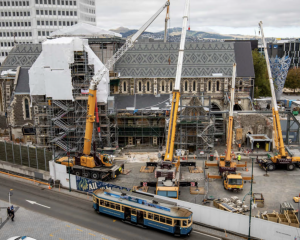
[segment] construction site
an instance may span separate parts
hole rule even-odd
[[[263,238],[260,229],[253,233],[254,239],[299,239],[299,231],[300,131],[300,120],[299,115],[300,95],[288,96],[281,87],[274,88],[274,82],[285,80],[289,67],[276,68],[266,53],[265,58],[271,92],[271,96],[254,98],[255,84],[255,72],[250,41],[214,42],[185,42],[188,14],[184,15],[180,43],[168,42],[169,0],[160,10],[135,33],[126,39],[119,34],[93,27],[93,32],[83,34],[85,26],[80,23],[51,33],[47,40],[39,44],[22,44],[16,45],[1,66],[0,93],[1,129],[1,171],[6,169],[4,162],[34,168],[51,178],[51,185],[82,191],[78,184],[84,178],[88,185],[102,183],[110,187],[117,186],[141,193],[167,198],[181,206],[186,202],[192,206],[195,221],[205,221],[201,215],[204,211],[195,205],[230,213],[229,217],[234,223],[247,221],[252,216],[253,224],[264,226],[271,231],[278,229],[291,237],[283,238],[274,232],[271,238]],[[167,9],[165,40],[146,39],[141,36],[161,12]],[[263,45],[267,53],[262,22],[259,22]],[[235,226],[227,228],[244,235],[246,230]],[[218,222],[218,227],[226,229],[227,224],[224,218]],[[36,158],[30,167],[29,153]],[[86,187],[83,191],[91,194],[93,189]],[[29,59],[19,62],[15,60],[22,57]],[[286,59],[281,61],[280,66],[286,63]],[[267,223],[263,225],[260,219]]]

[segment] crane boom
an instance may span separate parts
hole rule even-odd
[[[183,62],[183,58],[185,43],[187,26],[189,7],[189,0],[186,0],[185,7],[185,9],[183,19],[183,23],[179,51],[177,67],[175,83],[173,90],[172,105],[171,109],[169,125],[167,142],[166,147],[166,151],[164,160],[173,162],[174,147],[176,128],[177,122],[177,118],[180,96],[180,87],[182,71]]]
[[[167,38],[167,28],[168,20],[170,19],[169,12],[169,7],[168,5],[167,9],[165,21],[165,26],[164,37],[164,41],[166,44]],[[170,0],[167,1],[170,2]]]
[[[140,28],[131,38],[127,39],[123,46],[110,58],[107,62],[93,77],[90,83],[89,89],[88,102],[87,111],[86,124],[84,141],[84,145],[83,154],[88,155],[90,154],[91,148],[92,137],[93,129],[93,124],[95,121],[95,114],[96,94],[97,86],[100,82],[104,76],[115,63],[132,47],[134,43],[138,38],[149,26],[159,15],[164,9],[170,5],[169,0]]]
[[[233,123],[233,110],[235,94],[235,86],[236,68],[236,63],[234,63],[233,66],[232,80],[231,89],[231,97],[230,102],[229,119],[228,129],[227,144],[227,148],[225,157],[225,161],[231,161],[231,149],[232,141]]]
[[[259,23],[260,31],[261,29],[261,34],[264,50],[267,68],[271,92],[272,105],[273,121],[274,130],[275,130],[274,134],[275,144],[279,149],[279,153],[282,157],[286,157],[287,156],[284,145],[282,133],[280,121],[278,109],[275,93],[274,85],[272,75],[269,58],[263,30],[263,24],[261,20]]]

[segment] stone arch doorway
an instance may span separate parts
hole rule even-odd
[[[239,104],[235,104],[233,108],[234,111],[242,111],[242,109],[240,105]]]

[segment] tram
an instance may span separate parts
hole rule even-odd
[[[155,198],[153,196],[143,195],[131,192],[130,195],[113,191],[109,189],[98,189],[93,192],[93,207],[96,212],[110,215],[119,218],[128,223],[139,226],[155,228],[178,236],[185,236],[190,234],[192,230],[192,212],[187,209],[176,206],[176,203]]]

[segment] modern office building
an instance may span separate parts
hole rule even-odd
[[[2,62],[16,43],[40,43],[55,30],[76,24],[79,22],[96,25],[96,9],[95,0],[30,0],[24,1],[0,0],[0,62]]]

